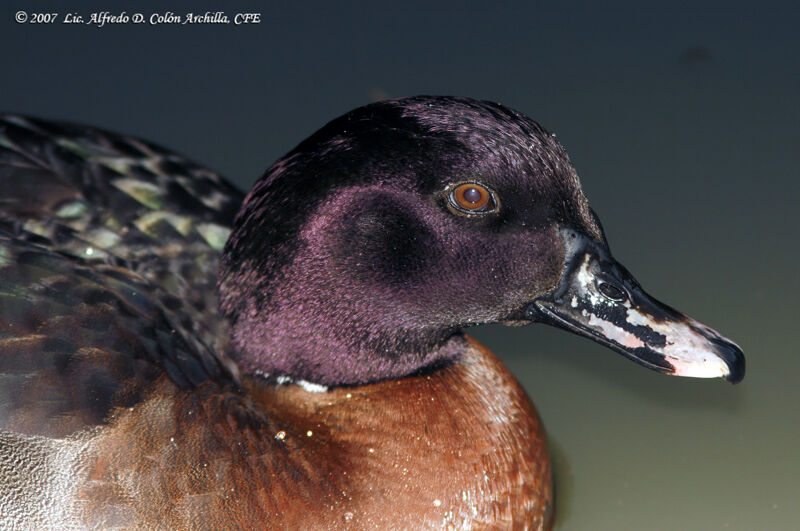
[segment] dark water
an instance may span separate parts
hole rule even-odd
[[[800,10],[790,4],[747,7],[727,3],[701,8],[678,5],[657,10],[620,6],[558,8],[548,4],[505,9],[456,3],[361,7],[315,6],[272,9],[241,3],[187,8],[176,2],[136,10],[145,14],[192,11],[261,12],[262,23],[254,26],[22,25],[13,22],[16,10],[64,12],[61,4],[37,10],[8,1],[0,9],[0,105],[8,110],[89,123],[149,138],[206,163],[246,187],[275,159],[328,120],[373,98],[427,93],[464,95],[500,101],[527,113],[558,134],[578,169],[587,195],[603,221],[614,252],[651,293],[739,341],[748,357],[748,375],[742,384],[670,378],[651,373],[590,342],[541,326],[514,329],[487,326],[473,332],[504,358],[535,400],[553,441],[561,530],[787,530],[800,528],[800,464],[798,310],[800,119]],[[95,7],[67,6],[85,17],[112,7],[95,3]]]

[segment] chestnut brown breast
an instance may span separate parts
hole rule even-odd
[[[460,362],[428,374],[364,386],[311,393],[298,385],[272,386],[251,378],[244,381],[245,392],[224,391],[210,383],[193,392],[183,392],[163,377],[144,401],[132,408],[118,409],[108,425],[93,434],[81,459],[82,475],[75,486],[75,507],[81,524],[123,527],[234,529],[271,527],[293,529],[483,528],[548,529],[552,516],[551,477],[543,430],[533,406],[517,382],[493,354],[473,340]]]

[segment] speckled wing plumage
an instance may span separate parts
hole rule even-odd
[[[112,407],[135,403],[146,382],[164,370],[176,384],[188,388],[208,379],[231,378],[232,366],[227,356],[227,324],[219,317],[214,286],[219,254],[243,195],[215,173],[149,143],[87,127],[0,114],[0,427],[25,433],[58,436],[101,422]]]

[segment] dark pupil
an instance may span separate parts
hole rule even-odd
[[[605,296],[610,299],[616,301],[623,301],[627,298],[625,292],[621,289],[613,285],[608,283],[603,282],[598,285],[599,291]]]
[[[463,198],[467,201],[474,204],[480,201],[482,197],[481,191],[473,187],[471,187],[463,192]]]

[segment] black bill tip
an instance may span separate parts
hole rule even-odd
[[[729,368],[729,373],[723,378],[733,384],[739,383],[744,378],[745,372],[745,358],[742,350],[735,344],[721,337],[708,338],[710,342],[714,347],[719,357],[723,359]]]

